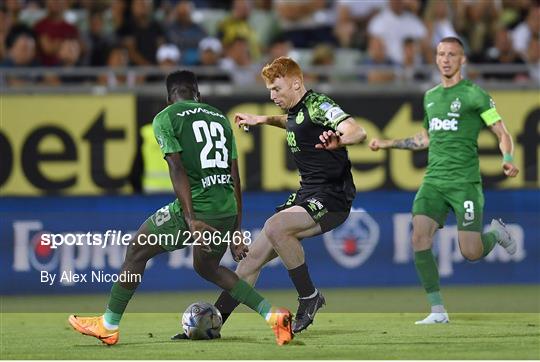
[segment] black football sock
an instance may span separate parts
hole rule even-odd
[[[216,301],[214,305],[221,313],[223,320],[223,324],[227,320],[230,315],[234,310],[240,303],[240,302],[235,299],[227,292],[223,291],[220,295]]]
[[[289,275],[297,291],[300,298],[304,298],[309,297],[315,294],[315,288],[310,277],[306,263],[305,263],[295,268],[288,270]]]

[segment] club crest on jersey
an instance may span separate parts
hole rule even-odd
[[[296,121],[296,124],[301,124],[304,120],[304,114],[302,110],[297,114],[295,121]]]
[[[490,99],[490,108],[495,108],[495,103],[493,99],[491,97]]]
[[[378,223],[363,209],[352,209],[348,218],[342,225],[331,231],[325,233],[323,237],[326,249],[335,261],[342,266],[349,269],[357,268],[365,262],[372,254],[379,241],[380,233],[380,228]]]
[[[451,112],[455,113],[459,111],[461,107],[461,103],[458,97],[451,103],[450,108]]]
[[[156,138],[158,143],[161,149],[162,148],[164,147],[164,144],[162,136],[157,136]]]

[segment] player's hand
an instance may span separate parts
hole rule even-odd
[[[260,124],[264,122],[264,116],[242,113],[236,113],[234,119],[235,123],[238,127],[253,126]]]
[[[233,241],[237,241],[235,236],[235,238],[230,242],[230,248],[234,261],[238,262],[246,257],[248,252],[249,252],[249,247],[244,242],[244,240],[243,235],[241,231],[237,231],[241,238],[241,243],[236,242],[238,243],[233,242]]]
[[[381,140],[377,139],[378,138],[374,138],[370,141],[369,146],[369,148],[373,151],[377,151],[382,148]]]
[[[191,234],[192,238],[198,239],[200,245],[203,251],[207,252],[211,252],[212,250],[210,245],[212,245],[212,240],[205,240],[204,237],[210,235],[210,238],[212,238],[215,232],[219,232],[217,229],[211,226],[200,220],[191,219],[193,220],[188,221],[188,227]]]
[[[321,143],[315,145],[315,148],[319,149],[334,150],[342,147],[343,146],[340,139],[340,135],[339,132],[335,132],[331,130],[327,131],[324,131],[319,137],[319,141],[320,139]]]
[[[519,172],[519,170],[513,163],[509,162],[504,162],[502,166],[503,168],[504,174],[509,177],[516,177]]]
[[[215,228],[211,226],[200,220],[193,219],[188,222],[188,226],[191,233],[198,232],[202,234],[204,231],[208,231],[212,233],[214,232],[218,232],[219,231]]]

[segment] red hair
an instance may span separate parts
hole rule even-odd
[[[268,83],[272,83],[276,78],[295,77],[299,78],[303,83],[303,76],[302,71],[299,65],[295,61],[288,57],[279,57],[271,63],[266,65],[261,71],[261,75],[264,80]]]

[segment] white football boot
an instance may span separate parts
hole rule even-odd
[[[497,239],[498,244],[502,246],[510,255],[514,255],[517,250],[517,246],[515,240],[511,236],[511,235],[507,229],[505,224],[503,223],[501,219],[493,219],[491,223],[491,228],[497,232],[499,236],[498,241]]]
[[[449,317],[447,312],[431,312],[425,319],[421,320],[415,322],[416,325],[435,324],[439,324],[448,323],[450,322]]]

